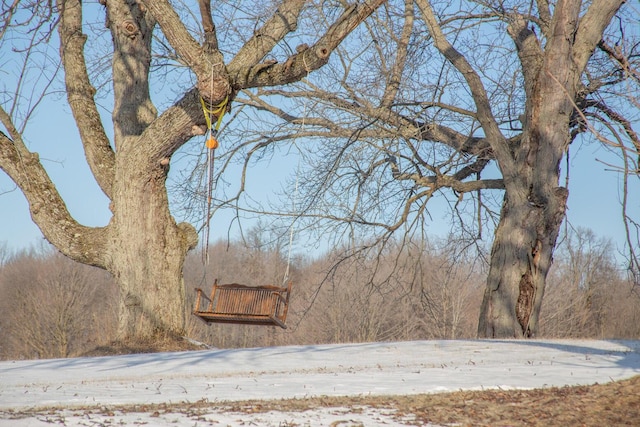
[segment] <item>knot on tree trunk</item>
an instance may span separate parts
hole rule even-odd
[[[123,21],[121,25],[121,28],[126,36],[130,38],[134,38],[139,32],[139,28],[137,24],[132,20],[128,19],[128,20]]]
[[[125,306],[128,307],[137,307],[141,306],[141,301],[139,296],[131,293],[127,293],[123,300]]]
[[[213,107],[222,104],[231,93],[231,87],[227,78],[221,77],[215,77],[208,79],[202,79],[198,81],[197,88],[201,96],[206,103]]]
[[[194,227],[191,224],[184,222],[178,224],[178,228],[179,228],[184,240],[187,250],[190,250],[195,248],[198,242],[198,234]]]

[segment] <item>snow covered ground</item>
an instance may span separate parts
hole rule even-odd
[[[246,425],[269,426],[342,426],[346,425],[387,426],[397,423],[390,413],[372,407],[350,412],[349,408],[323,408],[302,412],[243,413],[224,410],[225,402],[248,400],[285,399],[326,396],[401,395],[498,388],[507,389],[525,389],[569,385],[584,385],[621,380],[640,374],[640,341],[554,340],[503,341],[487,340],[441,340],[358,344],[297,346],[129,355],[122,356],[0,362],[0,427],[50,426],[54,425],[77,426],[145,425],[154,426],[233,426]],[[120,411],[117,406],[168,403],[211,401],[211,408],[204,411],[148,412]],[[17,413],[29,415],[16,418]]]

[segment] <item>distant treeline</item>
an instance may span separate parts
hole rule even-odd
[[[282,249],[257,244],[219,242],[209,247],[209,262],[203,262],[201,252],[194,252],[188,257],[184,271],[187,300],[187,337],[218,348],[283,345],[431,339],[475,338],[487,268],[481,258],[456,249],[451,242],[388,243],[382,248],[337,248],[319,257],[289,256]],[[73,262],[49,248],[39,248],[13,254],[0,250],[0,358],[5,359],[71,357],[85,354],[114,340],[117,310],[117,287],[104,271]],[[589,230],[579,230],[564,239],[558,247],[544,297],[540,337],[557,338],[640,339],[640,296],[616,262],[611,242],[597,237]],[[293,286],[287,329],[257,326],[205,324],[191,314],[197,286],[208,290],[216,277],[223,283],[235,282],[249,285],[282,284],[288,265]]]

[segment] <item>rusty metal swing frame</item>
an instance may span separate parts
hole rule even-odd
[[[254,287],[234,283],[219,285],[217,278],[212,287],[211,293],[208,297],[202,289],[196,288],[197,294],[195,306],[193,313],[206,323],[222,323],[278,326],[286,330],[286,320],[292,283],[290,281],[286,288],[271,285]]]

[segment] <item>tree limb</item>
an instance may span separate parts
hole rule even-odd
[[[140,0],[154,17],[158,23],[164,35],[180,57],[184,60],[186,65],[194,71],[198,75],[207,71],[203,67],[201,55],[201,46],[191,35],[184,25],[177,13],[167,0]]]
[[[580,20],[576,31],[573,54],[573,58],[579,70],[582,71],[586,66],[587,62],[591,57],[596,46],[601,41],[603,32],[608,25],[612,18],[626,0],[593,0],[586,12]]]
[[[630,76],[638,82],[640,83],[640,71],[632,67],[630,63],[629,58],[623,54],[619,46],[612,47],[602,40],[598,44],[599,48],[620,64],[625,74]]]
[[[379,106],[383,107],[390,108],[399,90],[401,81],[407,58],[407,53],[412,34],[414,30],[414,18],[413,1],[405,1],[405,9],[403,29],[398,44],[397,52],[394,63],[390,71],[384,93]]]
[[[400,171],[395,158],[392,157],[388,159],[390,165],[393,178],[399,180],[408,180],[413,182],[418,186],[427,188],[431,191],[435,191],[442,188],[450,188],[458,193],[462,193],[484,189],[504,189],[504,183],[502,179],[491,179],[467,181],[462,181],[472,174],[482,170],[489,161],[477,162],[473,165],[471,165],[463,168],[459,171],[451,175],[444,174],[437,172],[432,175],[424,176],[418,173],[405,173]]]
[[[267,67],[257,66],[248,66],[235,62],[228,67],[234,89],[239,90],[249,88],[282,85],[298,81],[313,71],[323,66],[328,62],[330,55],[345,38],[380,5],[385,2],[382,0],[367,0],[367,1],[349,6],[327,31],[314,45],[291,56],[283,63],[273,64]]]
[[[540,23],[541,28],[545,36],[548,36],[548,32],[552,18],[551,14],[548,0],[538,0],[536,1]]]
[[[198,0],[201,15],[202,25],[205,35],[205,48],[214,51],[218,50],[218,44],[216,31],[212,16],[211,15],[211,7],[210,0]]]
[[[538,39],[535,34],[528,26],[528,22],[520,13],[511,15],[511,21],[507,30],[509,34],[514,41],[520,61],[522,65],[521,69],[523,73],[525,84],[525,89],[529,99],[532,95],[534,85],[543,61],[543,52]]]
[[[202,97],[212,105],[217,105],[223,102],[230,94],[229,80],[223,56],[218,47],[214,27],[210,32],[206,33],[205,46],[201,46],[191,35],[174,9],[167,0],[140,0],[148,9],[154,17],[168,41],[197,77],[198,82],[197,86]],[[210,27],[212,23],[210,16],[202,18],[206,26]],[[203,12],[208,13],[205,6]]]
[[[76,222],[67,209],[66,205],[39,160],[38,154],[30,152],[26,147],[7,113],[0,106],[0,121],[9,131],[11,139],[0,131],[0,167],[16,184],[22,191],[28,202],[32,219],[38,226],[47,240],[55,246],[65,255],[79,262],[104,268],[105,264],[103,257],[105,240],[105,228],[94,228],[83,226]]]
[[[288,34],[297,30],[297,22],[301,11],[306,2],[305,0],[284,0],[272,16],[266,21],[262,27],[256,30],[252,36],[239,50],[232,60],[228,63],[228,69],[233,70],[238,73],[242,70],[246,70],[250,73],[255,65],[260,61]],[[239,76],[234,76],[234,72],[230,72],[234,81],[240,80]],[[270,64],[261,64],[263,68]]]
[[[408,139],[439,142],[461,152],[488,158],[493,158],[490,145],[485,137],[471,137],[446,126],[436,123],[424,123],[404,116],[389,108],[358,104],[341,98],[334,93],[330,93],[317,88],[310,91],[287,91],[276,89],[262,91],[259,95],[277,95],[292,98],[318,99],[332,104],[354,115],[383,123],[392,128],[388,133],[388,137],[395,137],[399,135]],[[250,98],[253,106],[270,112],[291,124],[300,123],[303,119],[287,113],[277,107],[267,103],[255,95],[247,94]],[[339,131],[340,127],[334,122],[327,119],[316,119],[308,117],[304,119],[305,124],[325,126],[333,132],[339,132],[333,136],[344,135],[352,135],[353,130]],[[376,138],[385,137],[385,130],[383,126],[379,126],[373,133]],[[457,108],[452,106],[451,111],[462,112]],[[443,103],[438,105],[447,108]]]
[[[65,72],[65,81],[67,98],[78,127],[86,158],[89,166],[98,184],[105,195],[110,199],[115,170],[115,155],[111,146],[95,103],[94,96],[96,92],[89,79],[84,54],[84,45],[87,37],[82,33],[82,5],[80,0],[59,0],[58,5],[61,17],[58,29],[61,42],[61,56]]]
[[[144,148],[149,154],[150,159],[152,163],[161,162],[171,157],[175,152],[179,148],[187,141],[195,136],[204,134],[204,125],[205,121],[199,98],[200,95],[198,90],[195,88],[189,91],[178,101],[164,112],[146,128],[141,137],[147,140],[156,141],[153,145]]]

